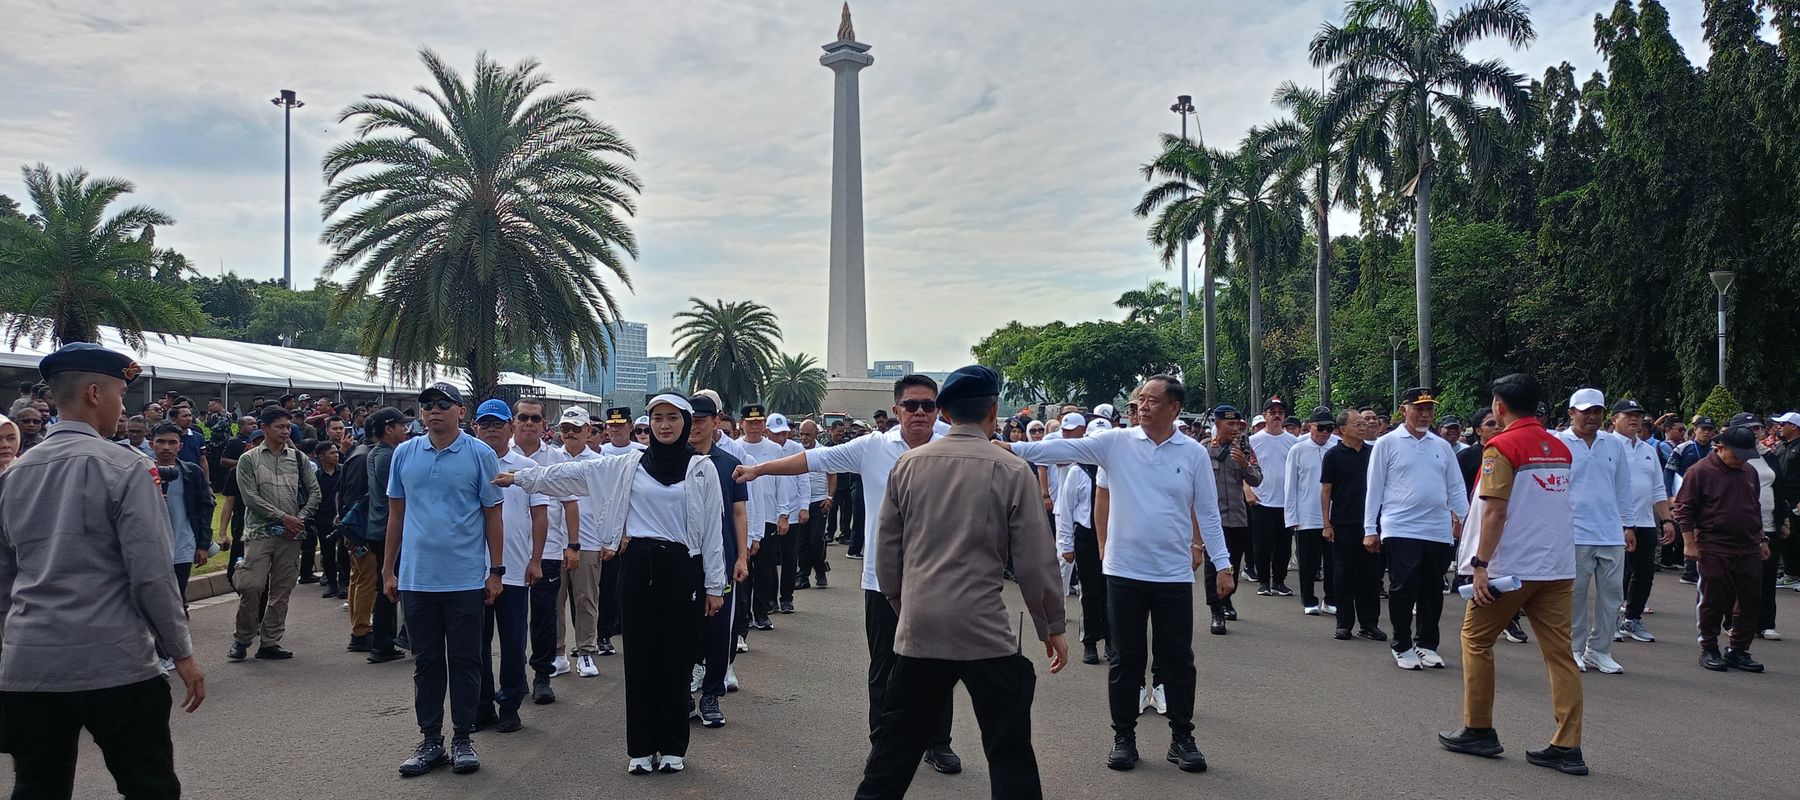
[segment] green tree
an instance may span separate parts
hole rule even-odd
[[[47,337],[55,344],[98,341],[101,325],[115,325],[126,343],[141,352],[145,346],[145,333],[191,335],[206,322],[198,306],[184,290],[129,275],[144,269],[152,255],[149,243],[135,236],[153,225],[174,223],[166,214],[146,206],[129,206],[107,217],[108,207],[136,187],[127,181],[110,178],[92,178],[80,168],[56,176],[43,164],[21,170],[41,227],[17,216],[0,219],[0,309],[12,314],[5,327],[12,347],[24,339],[36,343]]]
[[[24,218],[19,209],[19,204],[12,198],[0,192],[0,219],[11,218]]]
[[[1003,395],[1009,402],[1028,404],[1046,403],[1052,399],[1044,387],[1032,382],[1020,372],[1018,364],[1024,354],[1047,336],[1056,335],[1067,328],[1060,320],[1043,326],[1030,326],[1014,321],[986,336],[970,349],[976,362],[1000,371],[1005,380]]]
[[[774,365],[764,392],[764,398],[770,409],[795,417],[816,414],[821,408],[827,389],[827,374],[814,357],[804,354],[781,354]]]
[[[1214,177],[1220,188],[1217,247],[1228,248],[1244,272],[1248,314],[1247,344],[1249,369],[1248,389],[1253,403],[1263,402],[1262,323],[1262,269],[1297,246],[1302,230],[1302,196],[1275,156],[1256,146],[1261,134],[1254,129],[1237,152],[1216,154],[1218,170]]]
[[[1536,38],[1523,0],[1476,0],[1444,18],[1429,0],[1349,0],[1343,25],[1325,23],[1310,45],[1314,66],[1334,65],[1335,91],[1322,112],[1328,128],[1343,120],[1353,127],[1378,126],[1386,132],[1378,141],[1352,141],[1352,152],[1366,145],[1393,149],[1392,168],[1413,176],[1403,193],[1415,198],[1415,270],[1420,383],[1432,383],[1431,298],[1431,204],[1435,167],[1434,142],[1440,130],[1453,136],[1477,167],[1486,161],[1497,136],[1493,118],[1476,101],[1477,96],[1493,96],[1507,115],[1516,119],[1527,112],[1530,100],[1522,77],[1497,60],[1470,61],[1463,50],[1482,39],[1496,36],[1518,49]]]
[[[1218,356],[1215,345],[1217,331],[1215,266],[1217,226],[1227,189],[1218,177],[1222,154],[1206,147],[1202,141],[1164,134],[1158,158],[1139,168],[1144,179],[1153,183],[1133,211],[1139,219],[1155,215],[1147,234],[1150,243],[1158,248],[1164,267],[1171,265],[1183,244],[1200,238],[1201,289],[1203,326],[1201,341],[1204,376],[1203,395],[1208,408],[1212,407],[1217,377]]]
[[[416,89],[424,104],[388,94],[370,94],[338,115],[341,122],[355,122],[357,136],[325,155],[324,242],[334,249],[324,273],[355,269],[337,301],[340,317],[379,283],[380,291],[358,339],[372,373],[380,356],[391,358],[398,374],[419,377],[446,359],[467,368],[473,392],[484,396],[495,385],[505,353],[524,350],[549,362],[599,368],[608,354],[605,326],[619,318],[618,304],[602,272],[630,287],[625,257],[637,257],[637,242],[624,217],[634,214],[640,179],[617,159],[634,159],[634,149],[618,132],[583,109],[594,97],[584,90],[547,91],[550,82],[534,59],[506,68],[480,54],[469,82],[427,48],[420,52],[433,84]]]
[[[1043,337],[1022,354],[1015,368],[1020,376],[1031,384],[1045,387],[1049,399],[1078,402],[1090,407],[1115,400],[1149,375],[1173,371],[1175,363],[1160,334],[1148,325],[1100,321],[1081,323]]]
[[[779,357],[778,342],[781,337],[778,320],[769,308],[752,302],[716,300],[710,303],[690,297],[690,308],[675,314],[674,342],[680,374],[687,375],[695,389],[710,388],[718,392],[728,408],[760,398]]]
[[[1160,325],[1169,321],[1179,322],[1180,298],[1180,288],[1171,286],[1162,280],[1149,282],[1145,289],[1126,291],[1114,302],[1115,307],[1126,311],[1126,321],[1151,325]]]

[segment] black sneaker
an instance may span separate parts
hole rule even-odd
[[[422,740],[417,746],[413,755],[400,765],[399,774],[403,777],[414,777],[423,775],[438,767],[450,763],[450,757],[445,749],[441,738],[428,738]]]
[[[1117,651],[1110,640],[1107,640],[1107,645],[1105,651],[1104,650],[1106,659],[1109,662],[1117,658]]]
[[[228,660],[234,662],[240,662],[246,659],[248,654],[248,649],[247,644],[234,642],[228,651]]]
[[[1191,736],[1180,736],[1173,740],[1166,756],[1166,760],[1177,765],[1179,769],[1185,772],[1204,772],[1207,768],[1207,762]]]
[[[703,727],[710,728],[722,727],[726,721],[720,705],[720,698],[715,695],[702,695],[699,706],[700,719]]]
[[[534,683],[532,694],[534,704],[539,705],[553,704],[556,700],[556,696],[547,678],[539,678]]]
[[[1679,583],[1689,585],[1698,585],[1698,577],[1697,572],[1691,571],[1684,571],[1678,580]]]
[[[394,647],[401,650],[412,651],[410,644],[409,635],[407,631],[403,629],[396,635],[393,643]]]
[[[1580,747],[1567,748],[1549,745],[1541,750],[1528,750],[1526,756],[1529,763],[1555,769],[1566,774],[1579,776],[1589,774],[1589,769],[1583,758]]]
[[[959,757],[948,744],[928,747],[924,756],[924,762],[941,774],[956,774],[961,772],[962,765]]]
[[[1382,642],[1387,641],[1387,635],[1378,627],[1362,628],[1357,634],[1358,637],[1373,641]]]
[[[804,577],[796,578],[793,589],[798,590],[806,590],[811,588],[811,584],[809,579]]]
[[[1349,640],[1354,638],[1351,628],[1337,628],[1334,633],[1334,639],[1341,640]]]
[[[1082,663],[1090,665],[1100,664],[1100,659],[1099,654],[1095,643],[1085,643],[1083,647]]]
[[[1241,575],[1245,581],[1254,582],[1262,582],[1261,578],[1254,568],[1248,566],[1244,566],[1241,571]]]
[[[1763,673],[1766,667],[1753,659],[1747,650],[1739,650],[1732,648],[1727,648],[1724,653],[1723,662],[1728,668],[1755,673]]]
[[[821,589],[828,588],[828,580],[825,574],[820,574],[816,581],[816,588]]]
[[[1464,727],[1453,731],[1445,731],[1438,734],[1439,743],[1446,749],[1454,752],[1491,758],[1497,757],[1505,751],[1500,743],[1495,728],[1472,728]]]
[[[1258,596],[1272,596],[1273,592],[1269,584],[1265,582],[1260,583],[1255,593]]]
[[[1709,670],[1718,671],[1726,671],[1729,667],[1717,647],[1707,648],[1703,647],[1699,660],[1700,665]]]
[[[1504,636],[1509,642],[1518,643],[1525,643],[1530,640],[1519,619],[1516,617],[1509,621],[1504,631]]]
[[[522,721],[517,709],[502,708],[499,713],[499,717],[494,729],[500,733],[509,733],[519,731],[522,727]]]
[[[366,653],[372,650],[372,634],[365,634],[360,636],[353,635],[346,647],[346,652],[359,652]]]
[[[775,626],[769,618],[765,616],[760,616],[755,619],[752,627],[765,631],[773,630]]]
[[[1214,635],[1226,635],[1228,632],[1226,625],[1226,616],[1222,613],[1216,612],[1212,615],[1210,627],[1210,633]]]
[[[1273,590],[1274,596],[1290,597],[1294,595],[1294,591],[1283,582],[1274,583]]]
[[[367,663],[374,664],[384,663],[405,658],[405,653],[397,649],[390,649],[386,650],[378,650],[372,651],[366,659]]]
[[[1133,769],[1139,760],[1139,756],[1133,736],[1119,734],[1115,734],[1114,743],[1107,757],[1107,764],[1108,768],[1119,771],[1127,771]]]
[[[1228,621],[1238,621],[1238,613],[1234,606],[1227,602],[1224,607],[1223,616]]]
[[[255,658],[263,660],[284,660],[293,658],[293,653],[289,651],[277,644],[271,644],[260,647],[255,654]]]
[[[304,574],[299,577],[297,583],[300,584],[316,584],[320,582],[319,576],[311,574]]]
[[[321,598],[333,598],[337,597],[340,590],[338,586],[334,584],[326,584],[324,590],[321,595]]]
[[[473,724],[473,731],[478,732],[499,723],[500,717],[491,703],[482,703],[477,708]]]
[[[604,656],[608,656],[616,654],[616,648],[613,644],[610,637],[604,637],[599,639],[597,647],[597,655]]]
[[[782,614],[791,614],[795,613],[795,607],[793,603],[784,601],[780,603],[778,611]]]
[[[469,739],[454,739],[451,749],[452,770],[454,774],[469,774],[480,770],[480,761]]]

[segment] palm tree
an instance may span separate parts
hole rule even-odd
[[[1429,211],[1435,165],[1433,139],[1441,129],[1453,136],[1478,169],[1497,142],[1496,118],[1476,102],[1477,95],[1492,96],[1507,116],[1517,119],[1527,112],[1530,103],[1525,76],[1510,70],[1498,59],[1471,61],[1463,54],[1466,47],[1480,39],[1498,37],[1516,49],[1536,39],[1524,0],[1474,0],[1442,19],[1430,0],[1349,0],[1343,25],[1325,24],[1309,45],[1314,66],[1332,65],[1337,88],[1320,113],[1328,130],[1346,120],[1351,126],[1372,125],[1383,129],[1381,140],[1361,143],[1393,150],[1391,185],[1397,176],[1413,175],[1403,191],[1415,199],[1415,273],[1421,386],[1432,384],[1430,305],[1431,235]]]
[[[586,91],[543,91],[550,82],[533,59],[507,69],[480,54],[469,82],[427,48],[420,53],[433,84],[414,89],[426,102],[373,93],[342,111],[339,121],[355,121],[357,138],[333,148],[324,159],[323,216],[332,221],[320,238],[335,249],[324,272],[355,268],[333,307],[334,320],[342,318],[380,282],[381,289],[359,331],[359,345],[373,372],[379,355],[393,359],[396,373],[423,377],[446,359],[468,369],[471,391],[484,397],[496,383],[504,354],[524,352],[541,362],[598,369],[608,354],[606,326],[619,318],[618,304],[603,272],[630,288],[624,256],[637,257],[636,239],[622,217],[635,213],[638,176],[614,159],[634,159],[634,149],[619,133],[581,108],[594,97]]]
[[[146,206],[129,206],[107,218],[107,206],[136,188],[130,182],[111,178],[92,178],[80,168],[55,176],[42,164],[21,169],[29,197],[38,210],[31,218],[12,216],[0,218],[0,308],[11,314],[5,324],[11,347],[28,338],[35,345],[47,337],[55,344],[99,341],[100,325],[116,325],[125,343],[141,352],[145,348],[145,330],[188,336],[206,323],[206,316],[184,289],[136,276],[147,275],[152,257],[151,243],[140,235],[152,226],[174,223],[166,214]]]
[[[1180,290],[1162,281],[1150,281],[1144,289],[1125,291],[1113,305],[1127,312],[1125,321],[1149,325],[1157,325],[1172,319],[1179,313],[1180,301]]]
[[[814,357],[804,354],[794,355],[782,354],[773,368],[764,392],[764,398],[771,409],[793,416],[809,415],[819,411],[827,391],[827,376]]]
[[[679,361],[678,373],[687,375],[695,389],[710,388],[718,392],[728,409],[736,403],[755,401],[759,397],[778,359],[779,323],[770,308],[752,302],[715,300],[712,304],[690,297],[691,307],[674,315],[679,324],[674,330],[676,355]]]
[[[1146,181],[1158,181],[1144,195],[1133,211],[1141,219],[1160,209],[1148,232],[1148,240],[1160,249],[1160,258],[1165,267],[1171,265],[1183,243],[1202,238],[1200,261],[1202,275],[1204,394],[1207,409],[1213,407],[1216,382],[1217,350],[1215,346],[1216,316],[1216,289],[1212,256],[1223,187],[1216,181],[1218,153],[1205,147],[1199,140],[1164,134],[1161,138],[1162,150],[1157,159],[1139,168]]]
[[[1315,309],[1319,370],[1320,405],[1331,406],[1330,355],[1330,211],[1335,207],[1355,208],[1357,179],[1362,173],[1364,156],[1375,159],[1379,170],[1389,163],[1385,129],[1364,117],[1352,126],[1339,121],[1335,128],[1326,125],[1322,114],[1327,98],[1323,91],[1284,82],[1276,91],[1272,102],[1292,115],[1261,130],[1259,146],[1267,150],[1300,187],[1310,177],[1310,191],[1299,190],[1309,198],[1318,243],[1315,270]]]
[[[1275,157],[1256,146],[1263,134],[1254,128],[1236,153],[1214,153],[1217,170],[1214,177],[1219,193],[1216,247],[1221,251],[1227,246],[1246,271],[1249,319],[1250,401],[1253,406],[1262,402],[1261,317],[1260,269],[1276,255],[1296,245],[1302,228],[1302,195]]]

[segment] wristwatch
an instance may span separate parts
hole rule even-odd
[[[491,576],[498,577],[502,577],[506,574],[506,569],[504,565],[499,566],[494,566],[489,568],[488,573]]]
[[[1470,563],[1472,569],[1485,569],[1489,567],[1490,562],[1483,560],[1478,557],[1472,557]]]

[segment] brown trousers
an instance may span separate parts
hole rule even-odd
[[[278,644],[284,633],[289,599],[299,576],[300,541],[277,538],[261,538],[248,541],[245,546],[245,564],[235,574],[235,583],[240,599],[235,625],[234,642],[250,645],[259,635],[263,646]]]
[[[348,589],[349,608],[353,636],[364,636],[371,633],[373,609],[381,578],[376,557],[372,551],[361,558],[351,557],[350,583]]]
[[[1493,728],[1494,692],[1494,644],[1514,614],[1522,611],[1529,620],[1549,675],[1556,730],[1550,743],[1563,747],[1580,746],[1583,708],[1583,692],[1580,674],[1571,656],[1572,580],[1524,582],[1520,589],[1499,595],[1493,603],[1483,606],[1468,603],[1462,630],[1462,650],[1464,677],[1464,726],[1472,728]]]
[[[1723,621],[1734,619],[1743,621],[1733,626],[1729,643],[1731,649],[1747,652],[1754,640],[1761,615],[1761,583],[1763,564],[1759,554],[1733,555],[1708,551],[1703,549],[1697,562],[1699,579],[1697,589],[1697,620],[1700,644],[1705,648],[1716,648]]]

